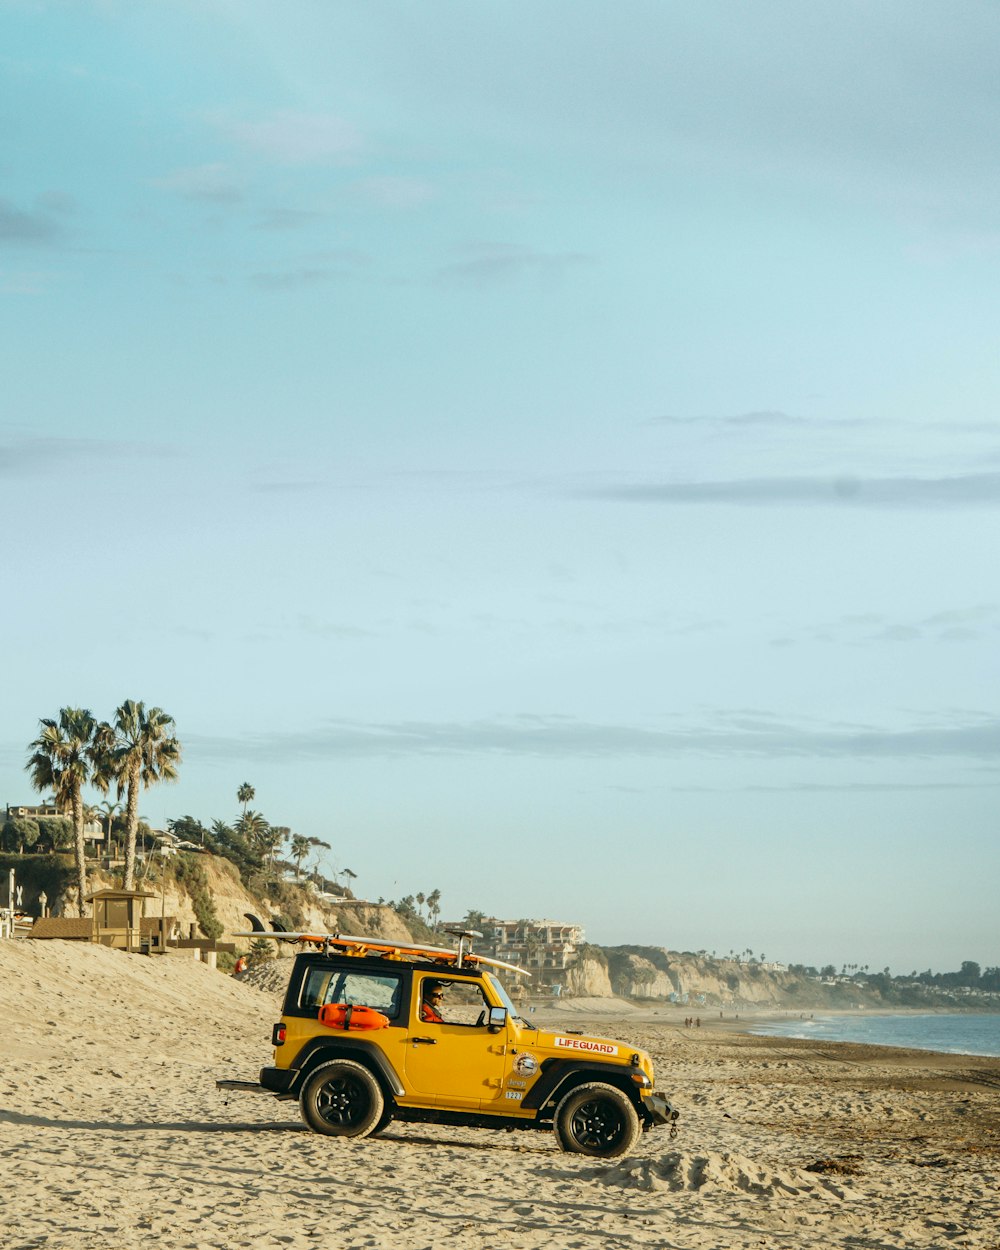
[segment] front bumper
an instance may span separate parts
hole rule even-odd
[[[643,1091],[639,1097],[649,1125],[662,1125],[673,1124],[680,1115],[663,1095],[650,1091]]]

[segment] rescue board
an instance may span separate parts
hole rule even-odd
[[[304,931],[254,931],[233,932],[233,936],[309,943],[319,946],[331,946],[354,952],[359,955],[376,954],[392,958],[422,958],[440,962],[454,964],[458,967],[478,964],[505,969],[522,976],[531,977],[530,973],[516,965],[470,952],[464,952],[462,965],[458,964],[459,952],[454,949],[430,946],[404,945],[354,935],[317,933]]]
[[[326,1027],[344,1030],[379,1030],[389,1026],[389,1018],[372,1007],[361,1005],[328,1003],[319,1008],[318,1021]]]

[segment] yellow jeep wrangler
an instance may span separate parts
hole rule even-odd
[[[267,936],[302,941],[307,947],[295,957],[280,1020],[273,1028],[274,1063],[261,1069],[259,1085],[221,1081],[221,1088],[256,1088],[300,1103],[303,1119],[316,1133],[360,1138],[382,1132],[392,1120],[511,1129],[553,1129],[562,1149],[599,1157],[614,1157],[632,1150],[641,1131],[668,1124],[673,1134],[678,1113],[656,1089],[649,1054],[615,1040],[585,1036],[574,1030],[544,1032],[523,1019],[493,969],[508,966],[470,952],[465,945],[474,934],[460,934],[458,951],[432,947],[403,947],[365,938],[284,933]]]

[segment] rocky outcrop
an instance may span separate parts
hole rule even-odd
[[[336,915],[336,926],[332,931],[372,937],[380,937],[388,941],[404,943],[415,941],[402,918],[389,906],[344,900],[329,914]]]
[[[610,979],[614,992],[620,996],[631,998],[667,999],[670,994],[679,990],[678,980],[670,975],[669,967],[658,966],[651,959],[632,953],[609,952]]]
[[[609,976],[607,960],[602,953],[584,948],[577,961],[566,973],[564,994],[573,997],[602,998],[615,996]]]

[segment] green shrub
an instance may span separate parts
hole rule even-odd
[[[0,847],[6,852],[15,852],[22,855],[25,850],[35,846],[39,838],[40,832],[38,821],[30,818],[15,817],[7,820],[0,832]]]
[[[225,928],[218,917],[204,868],[195,854],[182,854],[177,856],[174,862],[174,873],[178,882],[184,885],[191,899],[192,905],[198,924],[207,939],[215,940],[222,936]]]
[[[46,845],[50,851],[55,852],[73,847],[75,836],[72,821],[65,817],[43,817],[38,820],[40,833],[39,842]]]
[[[271,962],[277,959],[277,951],[274,942],[266,939],[257,939],[251,942],[246,958],[248,967],[257,967],[263,964]]]

